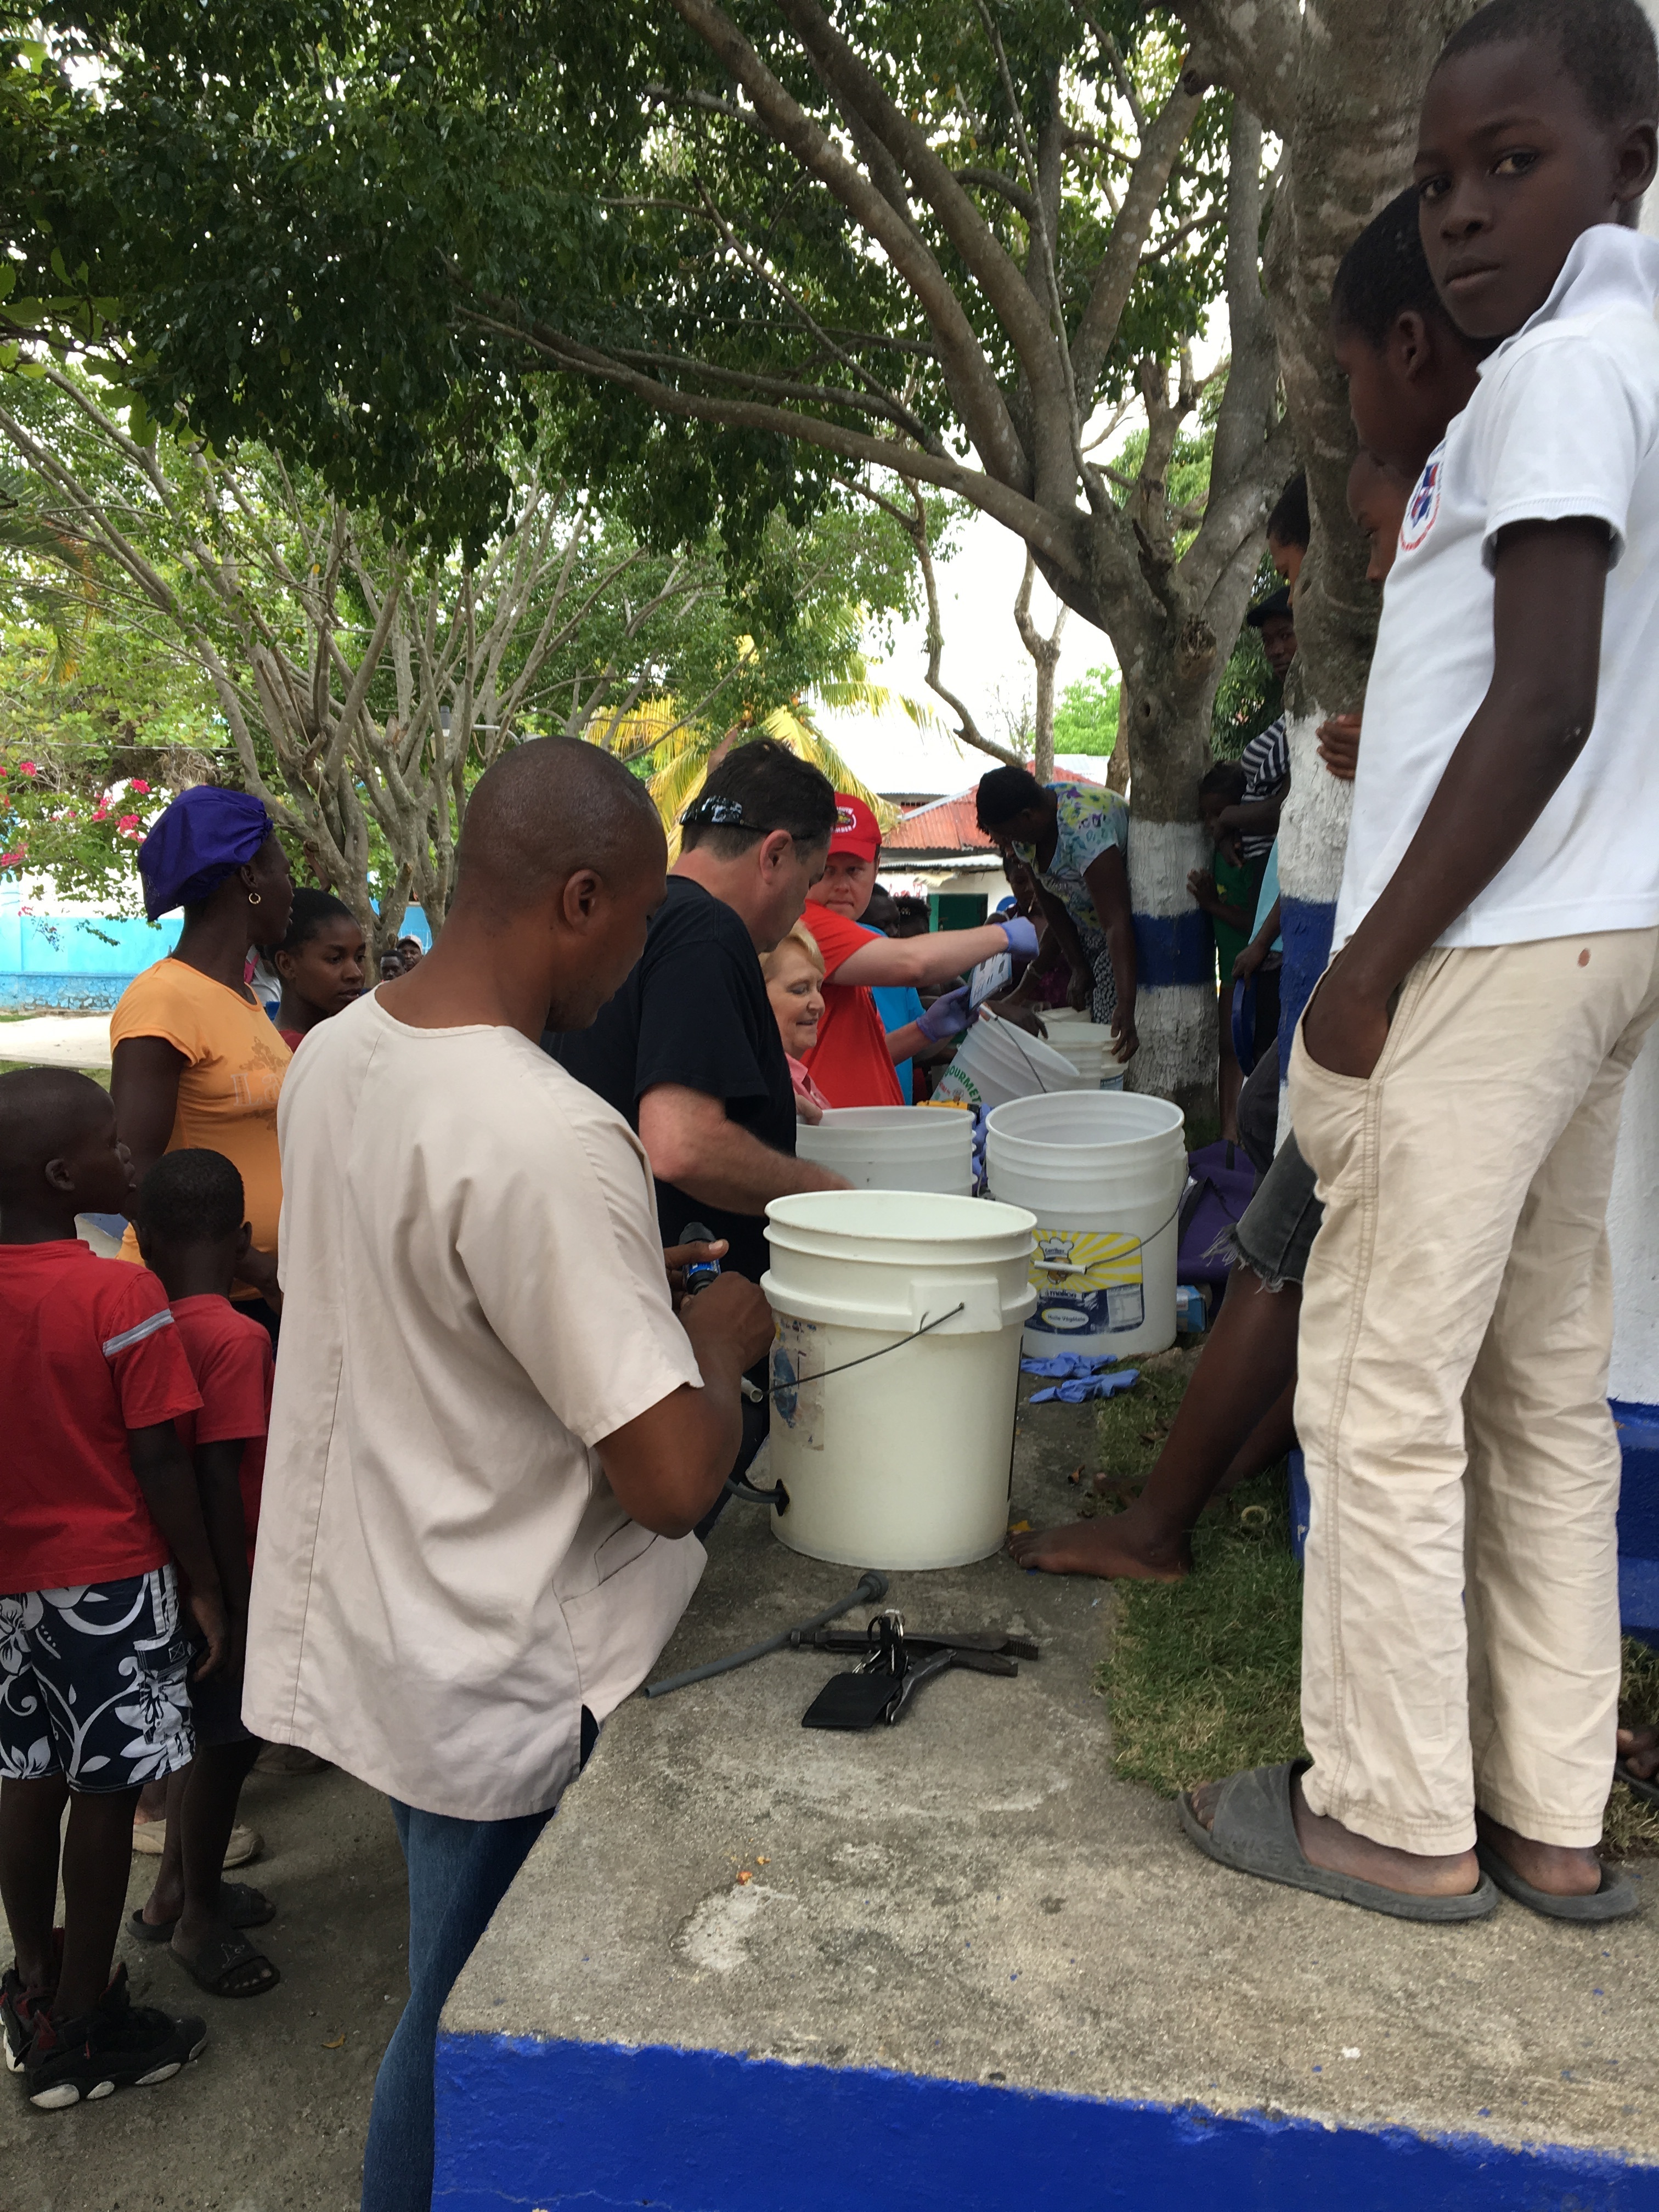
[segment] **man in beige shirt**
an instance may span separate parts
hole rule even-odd
[[[365,2163],[363,2212],[427,2212],[432,2187],[434,2039],[448,1989],[607,1715],[642,1679],[679,1618],[704,1561],[691,1529],[720,1492],[740,1437],[739,1376],[771,1338],[770,1311],[755,1285],[728,1273],[674,1315],[646,1154],[623,1118],[537,1048],[544,1028],[583,1028],[633,968],[666,882],[665,837],[644,787],[594,746],[544,739],[513,750],[479,781],[465,821],[453,911],[429,957],[317,1031],[295,1064],[278,1109],[285,1194],[280,1247],[285,1308],[250,1617],[244,1714],[257,1734],[315,1751],[389,1794],[410,1872],[411,1996],[379,2073]]]

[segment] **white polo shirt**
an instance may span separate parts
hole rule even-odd
[[[1345,943],[1393,875],[1494,674],[1492,550],[1498,532],[1515,522],[1585,516],[1604,520],[1613,534],[1595,724],[1578,758],[1510,861],[1437,941],[1449,946],[1495,945],[1659,923],[1659,242],[1620,227],[1599,226],[1577,240],[1545,306],[1482,364],[1478,389],[1425,466],[1403,520],[1396,559],[1388,578],[1364,711],[1364,726],[1334,941]]]
[[[695,1538],[665,1540],[631,1522],[611,1491],[593,1445],[684,1384],[701,1385],[696,1355],[672,1310],[647,1155],[621,1116],[517,1031],[495,1026],[422,1030],[395,1021],[372,994],[312,1032],[285,1081],[277,1115],[285,1186],[279,1250],[285,1299],[252,1596],[243,1714],[260,1736],[303,1745],[398,1799],[433,1814],[492,1820],[546,1809],[576,1771],[581,1706],[601,1719],[638,1685],[665,1642],[698,1580],[705,1555]]]

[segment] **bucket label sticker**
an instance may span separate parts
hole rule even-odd
[[[779,1316],[771,1358],[771,1376],[775,1413],[809,1450],[823,1449],[823,1358],[817,1325],[804,1320]]]
[[[1030,1280],[1038,1294],[1038,1306],[1026,1325],[1030,1329],[1058,1334],[1127,1333],[1144,1325],[1145,1310],[1142,1241],[1132,1233],[1058,1229],[1039,1225],[1035,1233],[1035,1248]]]

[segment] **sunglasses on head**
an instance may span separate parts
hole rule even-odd
[[[760,836],[770,835],[775,825],[762,825],[747,819],[741,800],[715,795],[702,796],[684,811],[678,818],[681,826],[704,826],[741,829]]]

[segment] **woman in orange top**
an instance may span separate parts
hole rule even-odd
[[[119,1139],[129,1149],[140,1177],[162,1152],[191,1146],[219,1152],[241,1173],[253,1240],[233,1295],[241,1309],[274,1331],[279,1307],[276,1255],[282,1187],[275,1111],[290,1050],[243,980],[249,947],[276,945],[286,933],[295,891],[287,861],[263,804],[245,793],[204,785],[182,793],[157,820],[138,852],[149,918],[183,907],[185,925],[173,951],[131,983],[111,1018],[112,1087]],[[137,1261],[137,1237],[129,1227],[122,1256]]]

